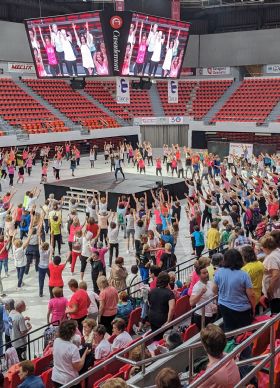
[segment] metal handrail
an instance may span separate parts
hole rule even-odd
[[[187,267],[180,270],[180,266],[182,266],[189,263],[190,262],[195,260],[199,257],[195,255],[193,255],[193,257],[183,262],[176,264],[175,269],[176,267],[175,272],[178,275],[179,275],[181,271],[189,268],[194,265],[193,264]],[[141,282],[134,283],[131,285],[126,287],[119,292],[125,291],[130,295],[134,294],[135,293],[140,291],[138,290],[137,290],[131,293],[129,291],[130,288],[143,284],[143,281],[139,281]],[[207,250],[202,252],[201,256],[205,255],[209,253],[209,250]],[[220,250],[226,244],[222,244],[218,246],[217,249]],[[168,271],[172,271],[174,267],[173,267],[166,270],[168,273]],[[151,276],[150,276],[144,281],[149,281],[151,278]],[[179,276],[178,276],[178,280],[180,280]]]
[[[269,375],[269,388],[274,388],[274,358],[280,351],[280,345],[275,349],[275,334],[274,325],[280,318],[280,313],[266,322],[261,322],[229,332],[225,333],[226,337],[229,338],[243,333],[247,331],[257,330],[253,333],[244,341],[233,349],[233,351],[228,354],[211,368],[205,371],[205,373],[196,380],[191,383],[188,387],[193,388],[199,387],[203,383],[221,367],[234,358],[253,342],[257,337],[270,328],[270,352],[264,355],[249,358],[235,363],[239,366],[251,364],[261,361],[234,387],[238,388],[244,387],[244,384],[248,382],[253,376],[269,362],[270,362]],[[187,345],[180,349],[175,349],[166,353],[147,359],[136,362],[127,359],[126,362],[134,366],[141,366],[145,363],[149,363],[156,360],[174,355],[177,355],[189,349],[190,350],[197,348],[203,347],[201,340]],[[129,384],[130,388],[139,388],[135,385]],[[191,372],[189,378],[190,380],[192,377]],[[123,358],[116,357],[123,361]],[[151,386],[148,388],[152,388],[155,386]]]
[[[119,356],[119,352],[116,356],[116,358],[127,363],[132,365],[133,366],[137,366],[139,367],[145,364],[148,364],[153,361],[153,362],[159,359],[162,359],[170,356],[171,355],[176,355],[184,352],[187,350],[191,350],[202,347],[202,343],[198,339],[195,343],[187,344],[182,348],[179,349],[177,348],[171,351],[168,351],[168,353],[164,353],[154,356],[150,358],[145,358],[144,360],[138,361],[133,361],[129,359]],[[256,330],[260,328],[264,323],[265,322],[259,322],[249,326],[238,329],[237,330],[225,333],[226,337],[229,338],[238,335],[242,334],[248,330],[249,331]],[[136,345],[140,344],[139,340]]]
[[[188,318],[190,318],[195,311],[205,308],[206,305],[213,302],[218,296],[214,296],[179,317],[155,331],[148,334],[144,337],[138,341],[130,345],[115,355],[104,361],[95,367],[86,372],[69,383],[65,384],[62,388],[68,388],[79,383],[96,372],[112,362],[117,359],[118,359],[126,363],[133,361],[120,357],[130,351],[136,347],[140,345],[145,349],[145,343],[153,338],[158,335],[166,331],[170,328],[184,321]],[[145,371],[145,363],[143,366],[143,371]]]

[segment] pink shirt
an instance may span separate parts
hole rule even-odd
[[[108,249],[109,248],[92,248],[92,252],[99,252],[99,258],[102,263],[102,264],[104,268],[106,267],[105,260],[105,254],[107,253]]]
[[[147,47],[146,42],[145,43],[141,43],[139,47],[137,56],[136,60],[136,64],[137,63],[141,64],[144,63],[146,51]]]
[[[237,383],[240,382],[240,375],[239,370],[234,360],[230,360],[217,371],[210,376],[209,377],[205,383],[200,384],[200,388],[215,388],[232,387],[236,386]],[[210,364],[210,362],[207,367],[206,371],[215,365],[214,363]]]
[[[191,281],[188,291],[188,295],[191,296],[194,285],[200,280],[199,275],[195,272],[197,271],[193,271],[191,279]]]
[[[48,309],[51,311],[52,315],[51,319],[51,323],[57,321],[61,321],[65,316],[65,310],[67,306],[68,301],[67,300],[65,297],[60,297],[58,298],[54,298],[49,301],[48,305]]]
[[[48,61],[50,65],[57,65],[57,59],[55,54],[55,50],[53,45],[49,45],[47,46],[46,47],[46,52],[48,57]]]
[[[68,242],[74,242],[74,238],[76,231],[78,231],[82,229],[82,227],[80,225],[76,226],[73,225],[73,223],[70,227],[70,231],[68,239]]]

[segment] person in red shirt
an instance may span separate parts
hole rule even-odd
[[[19,226],[21,221],[23,209],[23,205],[21,204],[19,204],[15,210],[14,213],[13,217],[14,215],[15,226],[16,230]]]
[[[87,222],[86,229],[87,232],[91,232],[92,234],[92,239],[96,240],[97,242],[100,232],[100,228],[93,217],[90,217]]]
[[[66,265],[67,261],[65,263],[61,264],[61,257],[56,255],[53,259],[53,261],[49,263],[49,286],[50,298],[54,298],[52,291],[54,287],[58,287],[63,289],[64,284],[62,276],[62,273]]]
[[[76,320],[78,324],[78,328],[82,334],[83,328],[82,323],[85,318],[87,317],[88,313],[88,307],[90,306],[91,302],[89,297],[86,291],[83,289],[78,288],[78,283],[75,279],[71,279],[68,283],[68,285],[73,294],[69,301],[68,306],[66,309],[66,313],[71,317],[69,318]]]

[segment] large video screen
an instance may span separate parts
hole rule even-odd
[[[66,77],[89,76],[105,76],[112,75],[110,68],[102,27],[100,20],[100,12],[92,12],[90,13],[84,13],[26,20],[26,27],[36,69],[38,78],[49,77]]]
[[[183,62],[185,52],[189,36],[190,23],[184,22],[137,13],[133,13],[132,20],[127,41],[126,50],[122,68],[121,75],[126,76],[131,76],[169,78],[179,78]]]

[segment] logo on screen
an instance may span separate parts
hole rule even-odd
[[[173,81],[171,81],[170,89],[171,87],[171,93],[175,94],[177,91],[177,83]]]
[[[121,93],[125,93],[124,94],[126,93],[128,88],[128,84],[125,79],[121,79],[120,82]]]
[[[120,16],[116,15],[110,18],[110,24],[113,29],[119,29],[121,28],[123,24],[123,20]]]

